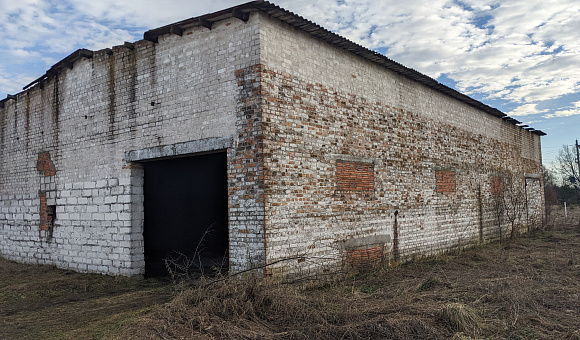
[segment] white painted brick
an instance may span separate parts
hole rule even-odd
[[[4,131],[2,149],[11,159],[0,170],[3,185],[0,200],[0,252],[19,261],[49,263],[76,270],[126,275],[143,274],[143,178],[137,165],[124,162],[128,150],[143,150],[164,145],[178,145],[211,137],[234,138],[234,148],[227,150],[229,159],[238,160],[228,168],[229,185],[232,190],[229,208],[231,271],[243,269],[252,261],[259,263],[306,251],[316,255],[340,258],[336,245],[345,240],[382,234],[393,238],[394,210],[399,212],[399,248],[402,257],[414,254],[433,254],[479,236],[476,229],[457,230],[457,226],[477,226],[478,220],[472,184],[489,188],[489,177],[482,169],[505,168],[539,172],[540,138],[469,106],[350,53],[337,53],[337,49],[256,11],[248,23],[232,18],[216,22],[211,32],[193,27],[188,35],[162,35],[157,45],[147,41],[136,42],[135,50],[115,48],[111,57],[102,50],[59,73],[59,125],[45,117],[53,109],[54,77],[45,80],[44,89],[34,86],[16,104],[9,100],[0,115],[15,125]],[[372,197],[337,192],[336,160],[343,158],[374,163],[374,192]],[[46,243],[47,233],[39,233],[40,207],[39,190],[48,190],[46,196],[58,205],[54,242]],[[259,88],[262,93],[260,114],[274,130],[258,131],[260,123],[247,127],[244,97]],[[458,203],[436,190],[436,170],[450,166],[456,173],[458,194],[467,197]],[[255,162],[256,149],[245,156],[235,147],[256,136],[263,136],[266,159]],[[45,177],[35,168],[39,150],[47,150],[58,174]],[[262,164],[277,176],[262,183],[255,173]],[[518,158],[502,165],[496,156],[512,150],[520,150]],[[285,275],[302,270],[317,270],[306,262],[301,268],[272,267]],[[111,80],[119,91],[115,102],[108,103]],[[18,108],[26,107],[29,99],[31,111],[28,124]],[[80,244],[99,244],[86,251]],[[17,136],[29,136],[27,141],[15,142]],[[486,239],[493,237],[493,230],[484,230]],[[246,172],[236,169],[234,164],[243,164]],[[135,92],[135,100],[128,100],[127,94]],[[252,77],[262,67],[265,73]],[[263,243],[269,246],[267,259]]]

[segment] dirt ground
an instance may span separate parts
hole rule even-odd
[[[395,268],[381,268],[365,273],[345,273],[338,279],[323,285],[301,285],[255,280],[228,280],[212,283],[211,279],[176,285],[166,281],[134,280],[58,270],[52,267],[24,265],[0,259],[0,339],[318,339],[580,339],[580,206],[568,211],[568,218],[564,219],[562,210],[555,210],[549,230],[532,232],[502,244],[493,243],[450,254],[414,261]]]

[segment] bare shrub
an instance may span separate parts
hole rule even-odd
[[[519,222],[521,222],[522,217],[526,210],[526,198],[524,184],[521,178],[514,174],[506,173],[497,177],[499,183],[495,183],[495,187],[492,193],[492,205],[495,217],[497,218],[500,240],[502,243],[504,238],[502,222],[505,220],[510,226],[510,240],[519,234]]]
[[[204,265],[203,260],[204,242],[207,236],[213,232],[214,224],[211,224],[204,232],[204,233],[198,242],[192,256],[190,257],[180,252],[175,251],[166,258],[164,260],[165,267],[170,277],[174,283],[191,280],[209,274],[205,272],[206,268]],[[227,252],[222,257],[222,263],[212,265],[210,274],[214,277],[221,277],[227,270]]]
[[[504,200],[503,200],[505,211],[506,220],[511,224],[510,238],[512,239],[520,233],[516,222],[520,221],[526,209],[526,199],[524,186],[522,181],[514,175],[503,177],[504,185]]]

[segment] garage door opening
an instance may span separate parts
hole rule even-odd
[[[208,273],[215,267],[227,270],[228,262],[228,226],[227,179],[227,161],[225,151],[197,156],[148,162],[144,163],[144,231],[145,253],[145,276],[163,276],[170,275],[166,266],[166,261],[175,266],[188,266],[189,272],[203,270]]]

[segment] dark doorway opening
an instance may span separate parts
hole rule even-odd
[[[227,270],[228,260],[228,228],[227,161],[225,152],[221,152],[189,157],[148,162],[144,163],[144,229],[145,251],[145,276],[165,276],[169,274],[166,264],[166,260],[177,266],[188,266],[187,271],[211,270],[211,266]]]

